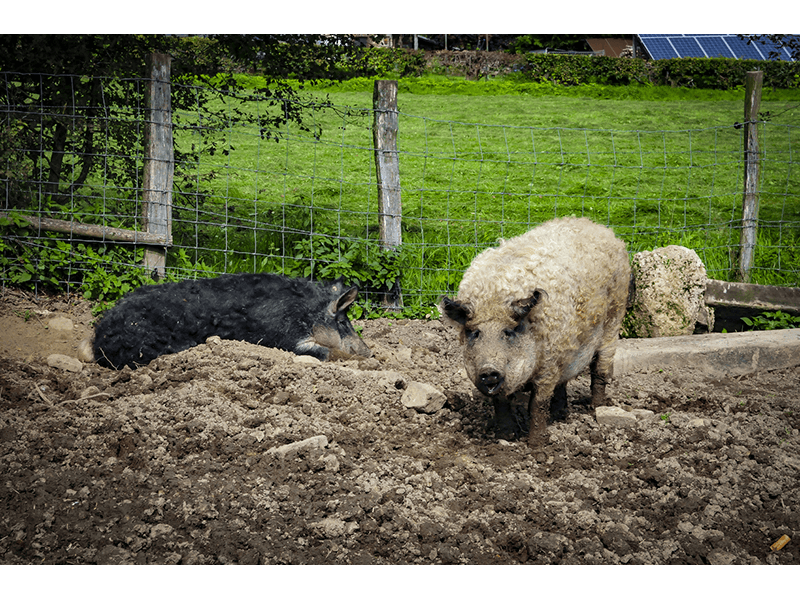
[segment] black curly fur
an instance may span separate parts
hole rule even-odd
[[[123,298],[97,323],[93,345],[94,357],[99,363],[119,369],[126,365],[132,368],[146,364],[160,355],[179,352],[204,342],[210,336],[238,340],[314,356],[326,360],[332,347],[331,339],[341,339],[339,350],[369,356],[369,350],[356,334],[346,314],[358,288],[345,289],[340,282],[323,284],[271,274],[230,274],[211,279],[192,280],[141,287]],[[321,346],[313,332],[320,333],[320,326],[327,331]]]

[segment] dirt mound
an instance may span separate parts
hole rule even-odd
[[[637,417],[627,428],[601,424],[587,404],[588,374],[569,386],[569,417],[548,427],[551,442],[537,449],[493,439],[491,406],[466,379],[455,336],[438,322],[377,320],[358,324],[375,355],[367,360],[326,363],[244,343],[216,340],[135,370],[114,371],[87,364],[78,374],[47,365],[49,352],[75,355],[78,340],[88,332],[91,319],[88,305],[73,300],[32,298],[7,290],[0,304],[0,504],[0,561],[4,564],[143,563],[392,564],[466,563],[667,564],[799,564],[800,531],[800,368],[713,381],[695,372],[649,372],[622,376],[607,388],[612,403]],[[444,395],[444,407],[429,413],[404,406],[416,384],[429,384]],[[47,319],[70,317],[74,329],[55,330]],[[793,539],[782,550],[770,551],[770,546],[784,534]]]

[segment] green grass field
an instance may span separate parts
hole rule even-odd
[[[613,227],[633,252],[676,243],[696,249],[713,278],[729,279],[736,264],[742,196],[742,130],[733,125],[743,119],[743,92],[651,92],[656,99],[643,99],[646,90],[600,88],[572,89],[573,96],[545,94],[539,86],[534,93],[466,94],[463,86],[492,93],[490,82],[459,82],[460,94],[414,93],[414,82],[401,82],[398,98],[400,173],[403,203],[402,285],[407,303],[430,304],[441,293],[453,290],[474,255],[500,238],[516,235],[554,216],[583,215]],[[318,92],[319,101],[326,99],[336,108],[312,110],[308,121],[320,137],[289,127],[278,142],[262,139],[256,130],[222,129],[216,134],[233,148],[229,154],[206,158],[193,173],[214,191],[199,208],[179,211],[176,221],[177,241],[213,270],[278,270],[333,275],[348,274],[359,240],[378,240],[378,211],[372,143],[371,83],[363,82],[360,91],[338,91],[359,86],[352,83]],[[800,186],[795,149],[800,121],[799,92],[765,92],[761,110],[776,116],[760,127],[763,167],[759,233],[753,282],[800,286]],[[381,260],[373,244],[359,253],[373,254],[371,265]],[[177,144],[199,143],[178,130]],[[181,123],[191,123],[192,115],[180,115]],[[216,226],[196,226],[204,221]]]

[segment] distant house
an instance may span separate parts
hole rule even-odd
[[[411,48],[418,49],[438,49],[442,44],[426,36],[411,34],[381,34],[377,35],[355,34],[353,36],[360,45],[367,47]]]
[[[585,40],[595,55],[617,57],[633,57],[633,49],[635,44],[634,35],[624,37],[590,37]]]

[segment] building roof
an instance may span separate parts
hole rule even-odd
[[[620,57],[625,49],[632,48],[633,42],[633,35],[627,38],[611,37],[605,37],[587,38],[586,41],[594,53],[606,56],[616,57]]]

